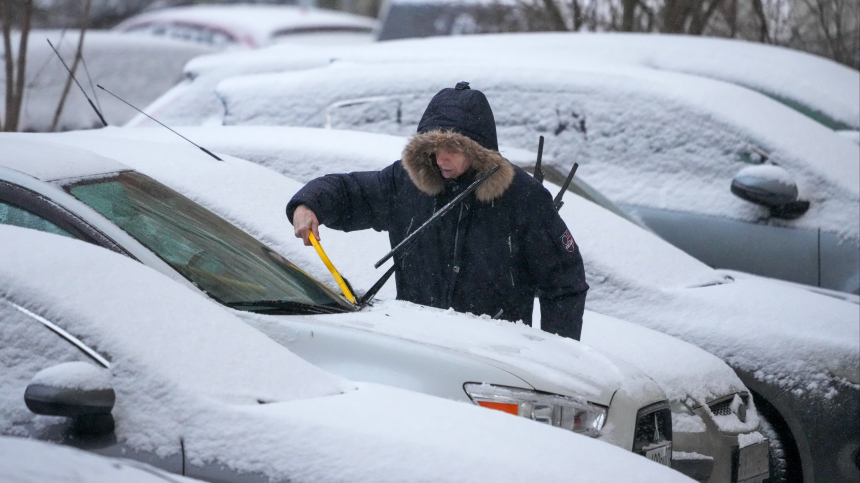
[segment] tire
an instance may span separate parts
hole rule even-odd
[[[764,482],[771,483],[803,483],[802,468],[799,453],[796,448],[794,439],[786,423],[776,410],[765,400],[753,392],[753,398],[761,424],[760,433],[769,440],[769,455],[770,477]]]

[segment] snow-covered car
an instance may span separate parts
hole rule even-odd
[[[673,467],[702,481],[726,481],[739,465],[733,455],[743,443],[763,442],[756,431],[759,422],[747,390],[724,363],[695,347],[628,323],[587,312],[589,345],[638,367],[654,378],[671,399],[673,430]],[[151,150],[155,142],[174,144],[180,139],[163,130],[112,130],[50,137],[54,141],[95,150],[108,157],[123,160],[211,208],[252,233],[264,234],[263,239],[277,240],[276,249],[322,280],[330,276],[313,252],[301,250],[294,240],[283,240],[276,229],[285,223],[281,208],[301,185],[264,169],[234,160],[226,170],[210,158],[188,158],[182,155],[190,145],[177,145],[172,152]],[[238,150],[255,159],[267,159],[282,169],[291,166],[312,171],[344,161],[354,168],[373,168],[384,158],[398,154],[405,141],[401,138],[350,132],[299,129],[221,128],[194,130],[193,138],[200,135],[230,150]],[[425,364],[395,359],[382,350],[369,355],[361,348],[368,344],[364,339],[340,342],[333,352],[319,350],[320,327],[314,340],[295,336],[294,329],[285,331],[268,316],[248,321],[318,366],[350,378],[390,384],[450,398],[467,400],[456,379],[450,389],[428,381],[427,374],[437,370],[431,357]],[[464,332],[462,318],[435,317],[429,333],[423,319],[414,327],[401,322],[411,318],[408,312],[395,307],[384,307],[390,318],[380,319],[368,313],[361,330],[441,348],[475,352],[478,339],[473,331]],[[386,237],[367,234],[351,234],[336,251],[351,258],[350,279],[366,287],[373,284],[370,254],[386,246]],[[503,341],[496,333],[497,342],[483,344],[494,349],[480,354],[498,360],[497,349],[520,347],[520,354],[506,364],[535,352],[517,337]],[[554,368],[567,365],[567,355],[545,349],[538,363]],[[743,450],[745,460],[766,462],[763,445]],[[344,363],[344,353],[363,362],[358,367]],[[526,339],[553,337],[546,334],[529,332]],[[291,156],[290,152],[305,151],[308,156]],[[384,298],[394,299],[390,286]],[[754,464],[740,473],[757,471]],[[338,331],[355,327],[340,324]],[[177,163],[182,163],[185,169],[175,170]],[[231,208],[248,205],[249,210]],[[301,163],[291,163],[291,159],[302,159]],[[140,137],[150,142],[140,144]],[[348,245],[349,253],[341,252]]]
[[[625,361],[579,343],[523,326],[396,303],[381,304],[361,312],[271,249],[222,218],[144,174],[93,152],[49,141],[82,142],[90,147],[125,148],[122,159],[141,160],[127,153],[136,152],[156,164],[167,161],[173,174],[186,173],[185,183],[199,184],[199,169],[216,168],[209,176],[222,176],[220,183],[243,205],[254,201],[250,190],[234,181],[248,170],[258,178],[284,179],[294,192],[299,185],[252,163],[235,159],[220,162],[206,156],[186,162],[186,152],[164,143],[133,143],[123,139],[72,133],[67,137],[56,135],[2,135],[4,150],[0,155],[0,202],[4,203],[0,222],[74,237],[125,254],[234,310],[242,319],[318,366],[352,378],[383,383],[491,407],[497,402],[522,416],[601,439],[668,465],[672,455],[672,410],[661,387]],[[719,396],[748,396],[744,387],[725,365],[704,358],[709,382],[691,385],[684,394],[706,403]],[[767,445],[758,444],[743,452],[754,470],[762,470],[762,447],[766,457]],[[739,432],[754,434],[759,422],[753,408]],[[687,385],[699,375],[680,381]],[[241,226],[245,221],[227,216]],[[177,163],[186,163],[183,169],[176,171]]]
[[[368,43],[372,40],[372,32],[376,24],[375,19],[347,13],[319,9],[306,6],[280,5],[253,5],[196,5],[158,9],[141,13],[122,22],[112,29],[117,32],[169,38],[197,43],[223,49],[228,48],[255,49],[275,43],[286,42],[318,45]]]
[[[352,382],[325,372],[294,355],[224,309],[129,258],[77,240],[18,227],[0,226],[0,249],[5,256],[0,273],[0,433],[67,444],[105,455],[140,460],[167,471],[211,481],[319,481],[344,482],[473,481],[486,478],[496,481],[567,481],[573,473],[588,481],[688,481],[683,475],[610,445],[582,436],[473,406],[375,384]]]
[[[137,461],[103,457],[78,449],[29,439],[4,436],[0,436],[0,459],[3,463],[0,467],[0,481],[7,483],[37,483],[71,481],[78,483],[193,483],[197,480],[167,473],[152,466]]]
[[[494,97],[501,141],[509,146],[534,149],[539,134],[547,135],[546,152],[562,173],[575,159],[583,166],[580,175],[614,201],[633,212],[657,234],[712,266],[743,271],[855,294],[860,293],[860,166],[860,146],[812,118],[830,119],[854,129],[860,121],[860,73],[816,57],[775,48],[728,41],[679,41],[677,37],[520,34],[490,35],[391,42],[291,55],[278,49],[242,58],[211,56],[195,60],[187,68],[194,78],[168,93],[150,106],[152,115],[172,125],[291,125],[353,129],[403,135],[412,134],[428,99],[440,89],[465,79]],[[722,67],[748,50],[756,55],[736,68]],[[752,74],[744,66],[770,57],[774,59]],[[807,117],[788,105],[820,115]],[[643,45],[622,54],[631,43]],[[720,56],[702,54],[710,47]],[[138,117],[130,125],[147,125]],[[802,72],[817,72],[809,79]]]
[[[766,434],[782,447],[786,473],[803,476],[805,481],[855,480],[860,474],[856,461],[860,424],[854,416],[860,409],[860,308],[855,297],[831,293],[826,297],[779,281],[739,273],[711,269],[649,233],[577,197],[569,196],[560,213],[576,237],[585,261],[587,279],[590,285],[587,309],[624,319],[677,337],[698,346],[728,362],[752,392],[759,412],[774,430]],[[266,173],[249,178],[216,166],[186,163],[180,172],[170,154],[148,155],[141,149],[128,149],[130,140],[144,139],[169,144],[192,155],[196,149],[162,129],[109,129],[54,137],[72,145],[92,149],[143,170],[238,224],[323,280],[328,272],[315,255],[296,243],[282,209],[298,186],[290,188]],[[327,172],[379,169],[398,157],[407,140],[393,136],[331,130],[265,127],[232,127],[228,128],[182,128],[181,132],[215,151],[237,155],[304,182]],[[367,268],[387,251],[387,236],[370,230],[346,234],[327,230],[323,236],[327,252],[355,287],[369,287],[378,277]],[[501,148],[510,159],[529,159],[521,151]],[[393,299],[393,287],[389,287],[382,295]],[[591,324],[586,320],[584,333],[587,338]],[[674,398],[684,395],[666,391]]]
[[[183,66],[194,57],[217,51],[209,47],[163,39],[134,37],[96,30],[86,32],[82,53],[83,64],[77,66],[76,77],[92,99],[100,106],[107,122],[112,125],[127,122],[136,112],[115,99],[94,88],[97,83],[134,105],[143,106],[153,101],[183,79]],[[50,131],[69,73],[46,40],[51,41],[70,68],[73,64],[79,36],[76,31],[34,30],[29,33],[24,95],[18,129],[22,131]],[[74,82],[70,88],[57,124],[57,130],[87,129],[103,125]],[[19,36],[13,34],[11,46],[17,57]],[[6,89],[5,76],[0,76],[0,89]],[[5,95],[0,100],[0,108],[5,112]],[[0,46],[0,54],[6,50]]]

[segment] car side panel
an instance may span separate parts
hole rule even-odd
[[[712,267],[737,270],[814,286],[819,286],[818,241],[818,230],[810,230],[776,227],[763,224],[749,223],[717,217],[692,214],[638,206],[628,206],[629,210],[639,215],[652,230],[665,240]]]

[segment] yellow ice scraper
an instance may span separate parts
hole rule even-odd
[[[347,299],[354,304],[357,303],[354,296],[345,282],[328,257],[312,232],[310,232],[309,237],[310,241],[320,257],[331,273]]]

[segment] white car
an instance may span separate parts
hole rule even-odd
[[[747,390],[724,363],[695,347],[630,324],[587,312],[588,327],[586,343],[640,368],[657,381],[672,401],[674,467],[701,480],[720,481],[728,479],[735,466],[732,459],[741,438],[752,441],[759,423]],[[292,239],[281,209],[301,185],[255,166],[233,160],[229,168],[206,157],[183,157],[190,146],[163,130],[117,130],[51,137],[55,141],[85,147],[126,162],[179,190],[268,242],[323,281],[332,279],[315,254]],[[273,167],[312,171],[343,162],[357,169],[370,169],[386,158],[386,152],[397,154],[405,141],[397,137],[306,129],[260,128],[211,128],[194,130],[192,137],[203,136],[208,141],[216,139],[220,149],[238,150],[253,159],[266,159]],[[285,333],[268,317],[248,321],[315,364],[353,379],[386,383],[452,398],[464,399],[466,395],[460,387],[446,391],[437,384],[428,384],[426,373],[434,370],[387,356],[383,350],[369,356],[359,343],[343,343],[337,347],[357,347],[352,350],[322,351],[290,330]],[[463,331],[462,318],[436,317],[429,333],[423,322],[412,327],[401,322],[411,317],[399,308],[384,306],[391,318],[380,321],[368,313],[363,331],[445,348],[474,352],[475,334]],[[325,244],[347,264],[346,271],[356,287],[368,288],[378,275],[370,269],[374,252],[384,253],[388,243],[385,235],[367,231],[332,238],[327,235]],[[552,368],[567,365],[567,354],[548,351],[538,362]],[[343,363],[344,353],[363,361],[361,368]],[[488,344],[495,347],[520,347],[516,339]],[[175,146],[170,150],[151,151],[155,141]],[[394,299],[393,284],[383,290],[385,299]],[[532,333],[527,338],[555,338],[544,333]],[[509,363],[535,351],[523,349]],[[149,139],[148,144],[134,141],[139,138]],[[178,162],[184,166],[182,170],[175,169]]]
[[[172,125],[281,125],[342,128],[402,135],[412,134],[432,94],[463,79],[486,92],[496,112],[501,144],[534,150],[539,135],[545,135],[549,163],[564,174],[575,159],[583,166],[579,175],[617,203],[634,213],[660,236],[708,264],[854,294],[860,293],[860,171],[860,146],[833,130],[835,123],[822,124],[788,106],[806,105],[802,112],[819,112],[855,130],[860,118],[860,74],[835,63],[804,54],[739,42],[658,36],[522,34],[477,36],[401,41],[293,54],[278,49],[245,57],[211,56],[193,61],[186,69],[194,77],[150,105],[151,114]],[[749,73],[748,66],[761,60],[768,69]],[[150,124],[137,117],[130,125]],[[701,54],[711,48],[715,57]]]
[[[0,433],[58,442],[103,454],[140,460],[171,472],[213,481],[371,482],[466,481],[488,478],[494,481],[568,481],[571,474],[582,475],[585,481],[689,481],[681,474],[620,449],[582,436],[473,406],[379,385],[352,382],[330,374],[304,361],[219,306],[129,258],[67,237],[0,225],[0,249],[5,256],[0,271]]]
[[[184,183],[200,184],[199,171],[214,168],[207,176],[217,176],[222,187],[246,207],[254,201],[253,191],[236,181],[247,172],[255,177],[274,178],[278,187],[299,185],[250,163],[234,159],[222,162],[206,157],[186,162],[186,152],[164,143],[137,143],[103,136],[9,135],[0,136],[6,148],[0,155],[0,199],[3,209],[0,222],[63,234],[125,254],[236,311],[244,320],[315,364],[342,375],[407,388],[480,405],[507,404],[522,416],[604,440],[669,465],[672,457],[672,413],[664,392],[651,379],[625,362],[574,341],[547,334],[528,327],[396,303],[379,305],[361,312],[273,250],[220,217],[141,172],[90,151],[63,145],[63,140],[123,150],[118,157],[130,160],[151,159],[169,163],[168,172],[184,177]],[[707,403],[716,398],[748,396],[742,385],[725,366],[705,358],[708,377],[716,383],[691,387],[690,399]],[[766,471],[767,444],[754,446],[743,453],[754,462],[752,470]],[[759,424],[754,408],[734,432],[753,433]],[[662,346],[669,346],[675,341],[655,333]],[[241,226],[245,221],[227,216]]]
[[[67,446],[63,446],[30,439],[0,436],[0,459],[3,463],[0,467],[0,481],[7,483],[37,483],[71,481],[78,483],[191,483],[200,481],[168,473],[146,464],[132,460],[103,457]]]
[[[196,5],[158,9],[142,13],[125,20],[112,29],[117,32],[168,38],[202,44],[222,49],[229,48],[255,49],[276,43],[284,42],[322,45],[368,43],[372,40],[372,32],[376,24],[376,19],[346,13],[319,9],[306,6],[280,5],[238,5]]]
[[[101,110],[107,123],[113,125],[125,123],[135,115],[136,111],[94,87],[99,84],[134,105],[145,106],[173,87],[184,78],[183,66],[194,57],[215,52],[213,48],[197,44],[191,44],[164,39],[133,37],[105,31],[93,30],[86,32],[82,56],[84,64],[79,63],[75,76]],[[26,85],[18,129],[22,131],[49,132],[69,73],[49,44],[49,39],[68,66],[72,65],[79,37],[77,31],[43,30],[32,30],[29,35],[27,52]],[[90,107],[86,98],[74,83],[70,87],[56,130],[86,129],[104,126],[98,116]],[[11,47],[17,58],[19,36],[13,34]],[[0,89],[6,90],[6,76],[0,76]],[[0,100],[0,108],[5,113],[5,95]]]
[[[850,480],[860,471],[853,459],[858,446],[859,423],[853,416],[860,408],[860,325],[860,307],[848,294],[840,298],[820,295],[784,283],[740,273],[713,270],[647,232],[583,200],[569,195],[561,212],[582,250],[590,289],[586,308],[670,334],[700,347],[726,361],[753,392],[759,412],[775,427],[774,440],[783,443],[788,473],[803,474],[806,481]],[[175,155],[181,151],[202,161],[196,149],[164,130],[140,129],[115,129],[58,136],[54,139],[123,160],[187,194],[246,229],[291,259],[298,261],[319,279],[328,279],[327,271],[313,252],[296,243],[282,209],[298,186],[289,187],[265,172],[246,179],[240,173],[217,164],[184,162],[182,171],[176,170]],[[183,128],[180,132],[214,151],[235,154],[304,181],[328,172],[379,169],[398,157],[406,140],[393,136],[303,128],[230,127],[226,128]],[[332,231],[323,232],[323,244],[339,268],[356,287],[369,287],[378,277],[367,268],[387,251],[387,236],[369,230],[344,234]],[[129,140],[144,139],[165,143],[165,150],[157,155],[127,149]],[[505,155],[517,160],[523,153],[503,148]]]

